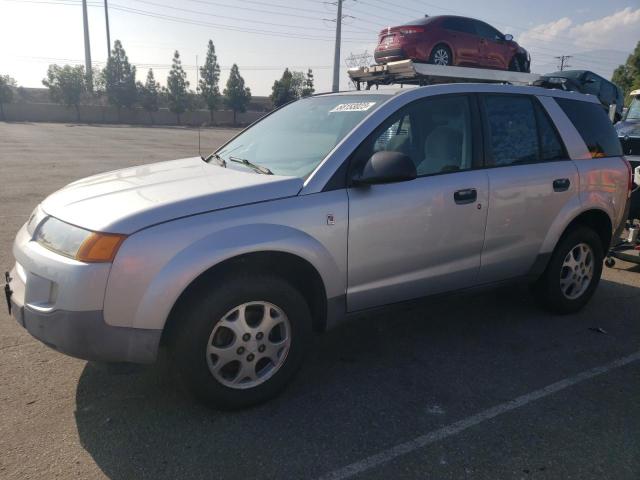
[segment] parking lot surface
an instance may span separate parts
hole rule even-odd
[[[115,479],[206,478],[539,479],[640,479],[640,269],[621,262],[607,270],[592,302],[578,315],[558,316],[546,313],[533,302],[524,286],[513,286],[440,298],[363,316],[315,339],[303,369],[283,395],[265,405],[238,412],[218,412],[199,405],[182,388],[165,356],[155,366],[114,370],[59,354],[31,338],[0,306],[0,478],[111,478]],[[196,129],[0,123],[0,266],[7,271],[12,266],[11,243],[16,232],[38,202],[48,194],[75,179],[106,170],[198,154]],[[202,152],[208,152],[235,133],[231,128],[202,130]]]

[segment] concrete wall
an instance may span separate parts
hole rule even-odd
[[[117,108],[109,106],[85,105],[79,107],[79,120],[75,108],[67,108],[61,105],[48,103],[13,103],[4,105],[5,116],[7,121],[83,123],[109,123],[142,124],[148,125],[152,123],[149,113],[140,108],[132,109],[121,109],[120,116],[118,120]],[[201,125],[210,123],[209,110],[199,110],[192,112],[186,112],[181,115],[181,125]],[[177,117],[166,108],[162,108],[157,112],[152,112],[153,124],[160,125],[177,125]],[[249,111],[237,114],[237,123],[243,125],[249,124],[263,116],[266,112]],[[214,124],[219,125],[231,125],[233,121],[233,111],[214,111]]]

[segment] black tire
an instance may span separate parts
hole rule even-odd
[[[446,45],[440,44],[434,47],[430,55],[428,63],[432,64],[436,64],[446,66],[453,66],[453,56],[451,51]],[[446,55],[447,63],[442,63],[439,59],[444,57]]]
[[[509,71],[518,72],[522,72],[524,71],[524,67],[518,55],[517,55],[512,58],[508,68]]]
[[[178,313],[178,325],[170,346],[173,359],[183,380],[198,399],[212,406],[225,409],[238,409],[261,403],[274,397],[286,386],[302,364],[311,334],[311,317],[307,303],[300,292],[280,277],[263,273],[251,274],[247,273],[228,276],[220,280],[214,287],[202,287],[191,293]],[[229,387],[218,381],[209,369],[206,351],[210,336],[215,326],[229,311],[242,304],[255,301],[269,302],[283,310],[289,321],[291,342],[283,364],[276,372],[263,383],[250,388],[241,389]]]
[[[558,243],[553,253],[545,271],[533,287],[534,293],[539,301],[547,308],[556,313],[564,314],[573,313],[583,308],[593,295],[601,277],[604,253],[600,237],[590,228],[582,226],[578,226],[565,234]],[[576,298],[568,298],[561,290],[561,276],[565,259],[573,249],[583,243],[589,246],[593,255],[593,271],[591,280],[586,289]]]

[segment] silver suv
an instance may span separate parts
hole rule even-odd
[[[630,189],[630,172],[614,130],[595,97],[540,88],[479,84],[454,84],[393,91],[355,92],[313,96],[287,105],[260,120],[205,159],[197,157],[119,170],[76,181],[45,199],[18,233],[14,246],[15,266],[7,276],[6,294],[15,317],[34,337],[62,352],[82,358],[112,362],[153,363],[161,345],[167,346],[185,381],[201,399],[222,407],[240,407],[266,400],[282,389],[300,366],[313,331],[322,332],[356,312],[436,294],[525,278],[544,305],[557,312],[575,312],[587,303],[599,282],[604,254],[623,219]]]

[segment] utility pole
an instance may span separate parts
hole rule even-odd
[[[560,71],[564,71],[565,69],[570,68],[570,65],[567,63],[568,59],[572,58],[572,56],[570,55],[563,55],[554,57],[560,61],[560,63],[558,67]]]
[[[110,58],[111,51],[110,32],[109,22],[108,9],[108,5],[107,0],[104,0],[105,17],[106,25],[107,48],[108,53],[107,54],[107,59]]]
[[[340,61],[341,33],[342,19],[342,6],[343,0],[337,0],[336,32],[335,47],[334,57],[333,74],[333,80],[332,91],[336,93],[339,89]]]
[[[93,91],[93,87],[92,68],[90,46],[89,34],[88,19],[87,8],[87,4],[86,0],[82,0],[83,14],[84,37],[85,55],[85,71],[88,90],[91,92]]]

